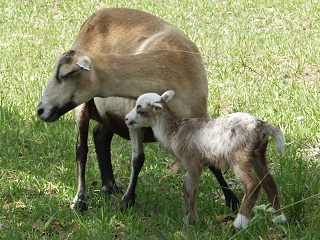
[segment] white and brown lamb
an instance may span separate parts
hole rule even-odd
[[[256,203],[261,186],[266,192],[270,202],[276,211],[275,213],[277,222],[282,222],[286,221],[286,217],[281,213],[279,194],[274,180],[268,168],[266,158],[266,150],[269,136],[273,137],[277,150],[281,155],[284,151],[284,136],[281,130],[247,113],[238,112],[212,119],[186,118],[179,118],[169,107],[167,103],[175,95],[174,91],[170,90],[165,92],[162,96],[154,93],[150,93],[144,94],[139,97],[133,110],[126,116],[125,121],[126,125],[131,128],[151,127],[155,136],[161,144],[179,160],[186,167],[187,173],[186,179],[183,186],[186,212],[186,217],[185,219],[187,224],[196,222],[198,218],[196,207],[196,196],[198,188],[198,182],[201,174],[205,166],[214,166],[218,168],[231,168],[237,178],[243,186],[245,194],[242,200],[239,212],[233,224],[235,228],[246,228],[248,225],[252,209]]]

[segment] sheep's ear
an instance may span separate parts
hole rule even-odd
[[[163,109],[162,105],[158,103],[154,103],[153,106],[154,111],[156,112]]]
[[[162,97],[162,99],[166,102],[170,101],[173,97],[175,94],[176,93],[172,90],[167,90],[169,91],[164,92],[161,97]]]
[[[91,64],[91,59],[87,56],[83,56],[79,57],[77,62],[76,63],[79,67],[86,70],[90,70]]]

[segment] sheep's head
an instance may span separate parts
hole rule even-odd
[[[163,106],[162,104],[171,100],[175,93],[173,90],[169,90],[164,93],[161,96],[155,93],[147,93],[142,95],[137,99],[136,104],[134,108],[131,112],[126,115],[125,120],[126,125],[130,128],[152,127],[153,121],[157,116],[157,114],[161,112],[163,110]]]
[[[81,51],[72,51],[65,52],[57,61],[53,75],[49,81],[45,90],[44,91],[43,96],[38,106],[38,114],[40,119],[44,121],[51,122],[58,120],[60,116],[79,105],[90,100],[93,96],[93,91],[91,81],[91,59]]]

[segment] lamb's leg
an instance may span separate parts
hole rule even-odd
[[[135,201],[135,191],[138,178],[140,171],[143,166],[145,158],[143,148],[144,129],[129,129],[129,132],[132,145],[132,150],[131,173],[129,185],[122,199],[123,208],[125,209],[129,207],[134,205]]]
[[[246,165],[244,165],[238,166],[234,168],[234,172],[236,176],[239,180],[241,184],[242,184],[245,191],[245,195],[244,196],[241,203],[239,212],[233,224],[235,228],[246,228],[248,225],[251,213],[251,211],[255,204],[257,200],[259,194],[260,188],[259,182],[256,178],[253,172],[253,170],[250,164]]]
[[[202,172],[202,168],[195,166],[189,166],[192,164],[188,164],[190,165],[185,167],[187,167],[187,175],[183,185],[183,189],[185,205],[185,224],[193,224],[197,222],[198,220],[198,216],[196,206],[196,199],[198,188],[198,182]]]
[[[76,146],[76,160],[77,164],[78,182],[78,186],[77,193],[73,200],[73,205],[72,203],[71,208],[78,208],[82,211],[85,211],[87,208],[86,198],[85,179],[85,169],[87,160],[88,146],[87,147],[88,133],[90,116],[89,113],[90,111],[88,102],[79,106],[76,115],[76,121],[78,128],[78,134]]]
[[[114,134],[114,133],[107,129],[104,125],[100,124],[98,124],[95,128],[93,132],[95,147],[99,165],[101,175],[102,185],[102,190],[107,192],[109,194],[116,193],[120,192],[120,191],[115,182],[112,165],[111,158],[111,141]]]
[[[218,169],[213,166],[209,166],[209,168],[213,174],[214,174],[220,185],[225,197],[226,204],[227,206],[232,208],[233,211],[239,210],[238,209],[240,205],[240,202],[236,195],[234,193],[230,188],[223,175],[220,169]]]
[[[282,213],[280,207],[280,199],[277,187],[275,182],[268,168],[267,163],[265,156],[265,154],[262,154],[262,157],[257,161],[253,162],[254,169],[256,173],[261,181],[261,185],[264,190],[266,191],[269,201],[273,207],[276,210],[275,215],[281,217],[277,218],[276,218],[275,222],[278,223],[284,222],[286,221],[286,217]]]

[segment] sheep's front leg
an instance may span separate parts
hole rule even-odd
[[[129,129],[129,132],[132,145],[132,154],[131,169],[131,173],[129,185],[122,199],[123,209],[125,209],[134,205],[135,201],[135,191],[140,171],[143,166],[145,158],[143,149],[143,145],[144,129]]]
[[[198,216],[196,206],[196,199],[198,188],[198,183],[202,170],[201,168],[198,168],[194,166],[186,166],[187,168],[187,175],[183,185],[183,189],[185,205],[185,212],[186,210],[185,217],[185,223],[186,225],[191,224],[195,224],[198,220]]]
[[[104,125],[100,124],[98,124],[94,129],[93,133],[96,152],[98,160],[101,177],[102,185],[102,190],[107,192],[109,194],[117,193],[120,192],[120,191],[115,182],[112,164],[111,159],[111,141],[114,134],[114,133],[109,130]]]
[[[89,113],[89,107],[88,102],[77,107],[76,112],[76,120],[78,128],[78,134],[76,146],[76,160],[77,164],[78,182],[78,186],[77,193],[73,200],[73,205],[72,203],[71,208],[78,208],[82,211],[87,210],[86,193],[85,184],[85,170],[87,159],[88,147],[87,143],[88,137],[88,132],[90,116]]]

